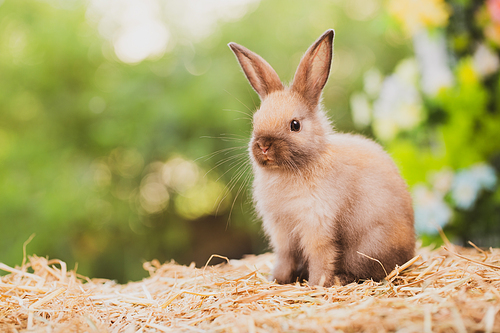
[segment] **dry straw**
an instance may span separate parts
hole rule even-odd
[[[72,271],[68,272],[65,262],[32,256],[23,261],[22,266],[14,268],[0,263],[0,269],[9,273],[0,279],[0,332],[7,332],[216,332],[475,332],[500,332],[500,249],[465,249],[448,245],[440,250],[419,249],[417,257],[389,274],[385,281],[380,283],[371,281],[327,288],[311,287],[306,284],[278,285],[267,281],[273,261],[273,255],[250,256],[242,260],[230,260],[224,264],[199,268],[155,261],[144,263],[144,267],[151,276],[141,281],[121,285],[109,280],[82,277]]]

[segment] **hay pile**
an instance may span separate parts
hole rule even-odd
[[[449,247],[433,251],[425,248],[419,250],[419,257],[409,263],[407,269],[394,271],[384,283],[367,282],[340,287],[324,288],[310,287],[306,285],[278,285],[266,281],[274,258],[270,253],[201,269],[170,263],[163,264],[153,261],[144,265],[152,276],[141,281],[121,285],[109,280],[87,278],[68,271],[64,262],[32,256],[21,267],[13,268],[0,263],[0,269],[9,273],[0,279],[0,332],[28,331],[33,332],[170,332],[340,332],[382,332],[389,331],[412,332],[500,332],[500,249],[479,250],[454,247]]]

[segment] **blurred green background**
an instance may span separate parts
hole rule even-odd
[[[465,245],[469,239],[479,246],[500,246],[500,192],[497,180],[500,164],[500,94],[499,81],[500,1],[424,0],[417,3],[410,0],[318,0],[292,2],[283,0],[187,0],[133,0],[123,1],[101,0],[0,0],[0,261],[10,265],[21,264],[23,244],[34,234],[27,253],[62,259],[86,276],[111,278],[123,282],[144,277],[142,262],[155,259],[203,265],[213,253],[233,258],[268,250],[259,222],[252,210],[246,144],[251,131],[251,114],[259,103],[226,44],[232,40],[259,53],[274,67],[284,82],[290,81],[303,51],[328,28],[336,29],[334,65],[322,98],[337,130],[366,134],[384,145],[399,166],[413,193],[418,234],[425,244],[441,242],[436,230],[441,226],[453,242]]]

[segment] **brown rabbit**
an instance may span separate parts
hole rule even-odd
[[[332,58],[333,30],[328,30],[309,48],[301,60],[290,87],[285,87],[274,70],[263,58],[242,46],[234,43],[229,44],[250,83],[261,98],[261,106],[253,116],[253,133],[249,147],[254,173],[253,190],[255,205],[276,256],[273,277],[278,283],[290,283],[303,278],[308,279],[310,285],[323,285],[344,284],[362,279],[382,280],[396,265],[401,265],[413,257],[415,245],[414,217],[411,199],[405,183],[392,160],[379,144],[361,136],[335,132],[320,103],[321,92],[328,79]]]

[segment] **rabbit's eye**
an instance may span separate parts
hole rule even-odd
[[[301,127],[300,122],[297,120],[292,120],[290,124],[290,127],[291,131],[297,132],[300,131]]]

